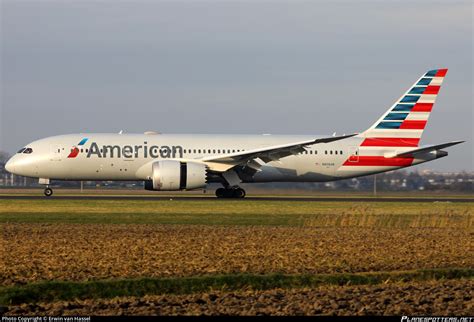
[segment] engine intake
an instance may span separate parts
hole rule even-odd
[[[152,173],[151,180],[145,180],[145,190],[165,191],[188,190],[206,187],[206,177],[207,167],[203,164],[195,162],[182,162],[175,160],[163,160],[152,163]]]

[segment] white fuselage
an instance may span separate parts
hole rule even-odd
[[[31,149],[31,153],[17,153],[7,164],[7,171],[25,176],[61,180],[149,180],[152,175],[152,164],[158,160],[172,160],[200,162],[202,158],[228,154],[276,145],[313,139],[319,136],[273,135],[200,135],[178,134],[73,134],[50,137],[33,142],[26,146]],[[284,157],[277,161],[262,163],[261,169],[251,177],[243,177],[241,182],[312,182],[329,181],[360,176],[397,169],[432,160],[437,157],[435,153],[427,153],[413,158],[395,161],[391,159],[390,163],[372,161],[384,158],[387,153],[400,151],[400,148],[379,147],[359,149],[364,138],[357,136],[334,142],[308,145],[305,152]],[[371,159],[363,159],[367,154]],[[85,144],[78,145],[86,139]]]

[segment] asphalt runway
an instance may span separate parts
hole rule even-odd
[[[58,196],[46,197],[42,195],[0,195],[0,200],[123,200],[141,201],[148,200],[154,200],[158,201],[167,200],[192,201],[201,200],[215,200],[220,202],[224,202],[229,200],[238,201],[243,201],[247,200],[254,201],[283,201],[287,202],[298,201],[325,202],[406,202],[451,202],[459,203],[474,202],[474,198],[460,198],[438,197],[417,198],[401,197],[290,197],[286,196],[254,197],[250,196],[243,199],[220,199],[210,196],[134,196],[132,195],[128,196],[124,195],[118,196],[103,196],[99,195],[95,196],[88,195],[84,196],[77,195],[73,196]]]

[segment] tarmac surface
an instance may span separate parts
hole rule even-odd
[[[256,201],[260,200],[265,201],[283,201],[287,202],[296,201],[327,202],[335,202],[339,201],[344,202],[454,202],[459,203],[474,202],[474,198],[460,198],[438,197],[416,197],[412,198],[408,197],[302,197],[280,196],[249,196],[242,199],[236,199],[218,198],[209,195],[205,196],[147,196],[125,195],[87,195],[83,196],[79,195],[67,196],[62,195],[47,197],[41,194],[36,195],[0,195],[0,200],[38,200],[42,199],[47,200],[131,200],[135,201],[140,200],[174,200],[185,201],[208,200],[226,201],[227,200],[241,201],[245,200]]]

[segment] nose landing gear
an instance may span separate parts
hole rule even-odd
[[[244,198],[246,194],[244,189],[238,187],[236,188],[218,188],[215,193],[218,198]]]
[[[47,187],[44,189],[44,194],[47,198],[48,197],[52,196],[53,192],[53,190],[51,188]]]
[[[48,197],[52,196],[53,192],[53,190],[49,187],[50,183],[50,179],[48,178],[39,178],[38,184],[39,183],[40,185],[44,185],[47,187],[44,190],[44,194],[47,198]]]

